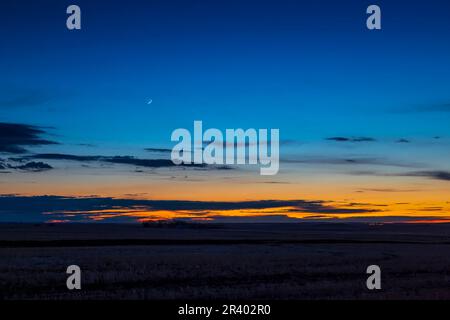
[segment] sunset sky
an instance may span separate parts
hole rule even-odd
[[[29,222],[122,222],[180,219],[204,221],[235,222],[358,221],[367,222],[440,222],[450,218],[450,6],[448,0],[410,1],[295,1],[207,0],[113,1],[7,1],[2,1],[0,16],[0,221]],[[194,120],[201,120],[205,128],[280,129],[280,172],[274,176],[260,176],[258,166],[175,166],[170,162],[171,132],[179,127],[193,130]],[[382,9],[382,30],[370,31],[366,28],[366,7],[377,3]],[[79,4],[82,14],[82,29],[69,31],[66,27],[66,7],[71,4]]]

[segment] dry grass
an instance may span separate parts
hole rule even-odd
[[[420,299],[450,299],[448,287],[450,276],[450,258],[448,245],[385,245],[381,244],[359,245],[286,245],[272,246],[268,245],[200,246],[149,246],[62,248],[0,248],[0,291],[3,299]],[[383,274],[383,289],[379,292],[371,292],[365,289],[365,268],[371,264],[380,264]],[[70,292],[65,287],[65,268],[72,263],[82,267],[82,291]]]

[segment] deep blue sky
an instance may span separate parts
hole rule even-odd
[[[174,128],[191,126],[194,119],[204,120],[206,126],[223,128],[246,127],[280,128],[284,139],[303,140],[320,139],[329,135],[425,136],[447,134],[450,130],[447,115],[417,113],[415,109],[444,105],[449,102],[450,46],[449,1],[228,1],[8,1],[2,3],[0,36],[2,43],[0,101],[18,101],[0,109],[2,119],[55,127],[62,140],[77,142],[125,144],[153,144],[170,145],[169,136]],[[365,28],[365,8],[372,3],[378,3],[382,9],[382,31],[370,31]],[[65,27],[65,8],[74,2],[82,8],[82,31],[68,31]],[[150,106],[145,103],[148,99],[154,100]]]

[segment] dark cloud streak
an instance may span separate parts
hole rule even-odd
[[[373,138],[369,137],[344,137],[339,136],[335,137],[330,137],[325,139],[329,141],[344,142],[372,142],[377,141]]]
[[[137,208],[147,212],[163,210],[191,212],[200,217],[212,211],[251,210],[265,210],[270,209],[274,212],[281,214],[295,212],[322,214],[361,214],[380,211],[376,209],[353,208],[338,207],[323,201],[301,200],[269,200],[230,202],[216,201],[153,200],[122,199],[107,197],[74,197],[52,196],[34,196],[2,195],[0,199],[0,221],[27,221],[46,220],[53,217],[68,218],[66,213],[70,212],[70,218],[73,214],[76,221],[95,216],[91,211],[96,210],[117,210],[125,212]]]
[[[144,150],[149,152],[162,153],[171,153],[172,151],[171,149],[159,148],[145,148]]]
[[[227,170],[233,169],[232,167],[226,166],[218,166],[203,164],[184,164],[176,165],[169,159],[142,159],[131,156],[101,156],[97,155],[89,156],[85,156],[66,154],[49,153],[45,154],[37,154],[24,157],[23,159],[59,160],[63,160],[83,162],[96,162],[116,164],[131,165],[139,167],[152,168],[182,167],[187,168],[195,168],[197,169],[202,168],[206,169]]]
[[[42,128],[35,126],[23,124],[11,123],[0,123],[0,152],[16,154],[23,154],[29,151],[24,147],[35,146],[50,145],[57,144],[57,142],[51,141],[46,139],[41,136],[47,133]]]

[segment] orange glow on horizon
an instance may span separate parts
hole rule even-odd
[[[145,207],[119,208],[99,210],[46,212],[47,215],[58,214],[70,217],[81,215],[85,216],[87,219],[95,221],[102,221],[119,217],[126,217],[133,218],[139,222],[147,222],[166,221],[180,219],[188,219],[192,221],[213,221],[218,217],[255,217],[284,216],[288,218],[303,220],[326,220],[333,219],[344,220],[350,218],[377,218],[386,217],[409,218],[417,217],[419,219],[406,221],[404,223],[429,223],[450,222],[450,209],[447,203],[446,209],[438,212],[424,212],[418,211],[417,207],[424,204],[397,204],[399,203],[384,207],[363,204],[355,205],[343,204],[339,206],[330,204],[322,206],[320,210],[308,210],[289,206],[272,208],[254,209],[210,210],[152,210]],[[340,210],[350,210],[352,209],[357,210],[354,212],[340,212]],[[59,222],[66,222],[62,219],[58,220],[50,220],[50,221]],[[367,212],[358,212],[359,209]],[[430,217],[429,221],[424,217]]]

